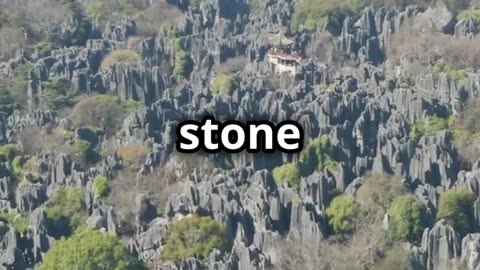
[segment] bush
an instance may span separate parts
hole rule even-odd
[[[126,113],[121,100],[118,96],[102,95],[89,97],[77,103],[72,112],[72,117],[74,122],[77,127],[84,127],[88,126],[103,129],[106,133],[110,135],[114,133],[122,126]]]
[[[18,150],[16,146],[12,144],[7,144],[0,147],[0,161],[5,162],[12,163],[12,162],[17,154],[18,152]]]
[[[457,16],[459,20],[464,20],[471,19],[476,25],[480,24],[480,9],[474,8],[470,8],[472,9],[467,9],[460,12],[458,16]]]
[[[437,218],[438,220],[443,219],[459,233],[463,236],[473,231],[474,227],[473,222],[474,219],[473,214],[473,204],[476,198],[474,194],[468,191],[460,190],[449,190],[442,194],[441,194],[438,207]]]
[[[57,110],[66,107],[70,106],[74,103],[74,99],[79,95],[74,89],[71,81],[65,78],[57,77],[53,77],[43,84],[43,91],[39,98],[41,107],[47,110]]]
[[[83,270],[100,269],[123,270],[141,270],[146,269],[117,239],[114,235],[99,232],[90,230],[81,230],[73,235],[71,238],[59,240],[46,254],[42,264],[39,269],[42,270],[57,270],[72,269]]]
[[[395,177],[384,175],[371,175],[366,177],[363,183],[357,192],[357,199],[361,204],[370,205],[374,207],[378,207],[385,212],[390,206],[395,199],[400,196],[405,195],[408,191],[400,179]]]
[[[109,53],[104,59],[101,64],[101,70],[105,71],[110,69],[113,65],[120,62],[127,63],[131,65],[136,65],[141,59],[139,55],[138,55],[136,51],[128,49],[118,49]]]
[[[235,79],[230,76],[226,75],[219,75],[214,79],[212,87],[212,91],[213,95],[231,95],[237,86],[237,83]]]
[[[329,0],[298,0],[295,5],[291,26],[293,30],[297,30],[300,25],[304,25],[307,30],[313,31],[322,24],[328,22],[329,18],[343,14],[356,13],[363,9],[367,4],[365,0],[345,0],[341,1]]]
[[[174,74],[178,77],[183,78],[187,78],[190,74],[192,70],[193,66],[193,62],[189,55],[187,54],[186,54],[183,50],[176,53],[175,61]]]
[[[344,195],[341,195],[334,198],[327,209],[326,214],[329,220],[329,223],[332,227],[335,232],[339,234],[343,234],[347,233],[353,229],[353,222],[358,212],[358,207],[353,199]]]
[[[93,184],[93,190],[95,198],[100,199],[98,198],[103,198],[107,197],[110,192],[110,182],[106,179],[108,178],[101,176],[99,176],[95,178]]]
[[[209,217],[189,216],[171,225],[168,231],[163,256],[164,260],[171,261],[177,261],[193,257],[203,260],[208,258],[213,249],[226,250],[228,243],[226,229],[223,225],[218,224],[216,221]]]
[[[422,136],[426,135],[428,136],[432,136],[443,130],[448,129],[448,123],[447,119],[441,118],[436,116],[432,116],[432,117],[427,118],[423,121],[418,121],[414,126],[409,136],[415,141],[418,142]]]
[[[300,159],[299,159],[301,175],[306,176],[310,175],[316,170],[322,170],[325,168],[334,173],[337,171],[338,163],[332,159],[332,151],[329,140],[328,136],[322,136],[319,138],[315,139],[310,142],[300,154]]]
[[[122,102],[124,110],[129,114],[141,109],[145,108],[145,104],[143,102],[139,101],[129,100],[127,100]]]
[[[449,77],[458,82],[459,81],[467,78],[468,76],[464,70],[452,68],[454,67],[450,64],[442,63],[438,63],[434,65],[433,70],[434,74],[438,76],[438,74],[445,73]]]
[[[77,228],[80,226],[85,218],[85,205],[83,195],[81,190],[76,188],[62,188],[55,192],[52,198],[47,203],[46,211],[47,221],[47,228],[50,234],[51,235],[57,237],[69,235]]]
[[[389,229],[389,235],[392,240],[399,241],[407,241],[414,242],[418,241],[421,237],[426,224],[425,216],[427,211],[426,207],[413,196],[401,196],[394,201],[388,211],[388,214],[390,218]]]
[[[93,151],[93,147],[92,143],[85,140],[83,140],[79,139],[78,141],[77,139],[73,145],[73,148],[76,154],[88,160],[91,155]]]
[[[14,101],[14,100],[10,92],[4,84],[0,83],[0,112],[3,112],[8,114],[12,113],[15,108]]]
[[[27,160],[24,156],[20,155],[14,158],[11,165],[12,165],[12,171],[14,175],[18,177],[22,177],[24,172],[24,166]]]
[[[15,230],[17,232],[24,234],[28,231],[28,228],[29,224],[28,219],[23,216],[22,215],[11,212],[12,213],[1,213],[0,216],[0,221],[11,225]]]
[[[33,48],[36,53],[41,57],[45,57],[48,56],[53,48],[52,43],[43,41],[36,44]]]
[[[133,168],[137,169],[140,168],[143,163],[144,163],[149,152],[149,149],[143,145],[137,144],[129,144],[125,145],[121,145],[117,150],[117,154],[120,159],[125,162],[126,165]]]
[[[292,187],[298,187],[300,183],[300,172],[297,165],[292,163],[288,163],[276,168],[273,171],[273,176],[277,185],[284,185],[284,184],[288,185]]]

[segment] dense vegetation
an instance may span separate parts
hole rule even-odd
[[[47,217],[47,228],[51,234],[58,237],[63,236],[68,236],[78,228],[85,219],[85,205],[83,195],[79,189],[69,188],[58,190],[50,200],[47,205],[46,211]]]
[[[389,234],[392,240],[415,242],[420,240],[423,230],[426,226],[426,219],[425,219],[427,210],[425,206],[414,197],[410,196],[401,196],[394,200],[388,211],[390,222]]]
[[[237,83],[233,77],[227,75],[221,74],[214,79],[212,87],[212,93],[215,95],[231,95],[235,89]]]
[[[276,168],[273,171],[273,176],[277,184],[281,185],[284,184],[295,187],[299,185],[300,181],[300,173],[298,168],[299,167],[294,164],[290,163],[291,164],[286,164]]]
[[[338,196],[333,199],[326,211],[330,224],[335,232],[339,234],[344,234],[352,230],[354,223],[354,219],[358,212],[358,207],[353,198],[341,195],[343,196]]]
[[[57,242],[45,256],[42,264],[39,270],[60,270],[69,269],[88,270],[99,269],[122,270],[138,270],[147,269],[129,253],[125,246],[118,241],[115,236],[99,232],[87,230],[80,230],[71,237],[67,239],[62,239]]]
[[[437,219],[443,219],[450,225],[458,232],[462,235],[472,232],[474,228],[473,223],[473,204],[477,197],[472,193],[467,191],[461,190],[450,190],[441,195],[438,207]]]
[[[213,249],[218,249],[223,250],[227,248],[228,242],[225,227],[219,224],[211,218],[207,217],[190,216],[192,217],[187,217],[173,224],[169,230],[164,251],[163,258],[169,261],[176,261],[192,257],[196,257],[202,259],[207,259]]]
[[[131,101],[122,101],[118,96],[104,95],[99,95],[95,96],[92,96],[82,100],[75,105],[72,112],[72,117],[76,126],[79,127],[89,127],[102,129],[106,133],[110,135],[116,132],[122,125],[125,117],[129,113],[143,107],[139,102]]]

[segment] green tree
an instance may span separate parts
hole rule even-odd
[[[299,169],[297,165],[292,163],[288,163],[278,167],[273,170],[273,176],[275,181],[278,185],[287,184],[290,186],[294,187],[298,187],[300,183],[300,173]]]
[[[332,155],[333,155],[330,143],[328,136],[325,135],[313,140],[304,148],[300,154],[299,164],[301,173],[303,176],[307,176],[311,174],[316,170],[322,170],[325,168],[329,169],[331,172],[335,173],[339,164],[333,160]]]
[[[93,190],[95,198],[97,198],[97,199],[106,197],[109,194],[110,190],[110,183],[106,177],[102,176],[99,176],[95,178],[93,184]]]
[[[233,77],[226,75],[223,74],[218,76],[214,79],[212,87],[212,91],[213,95],[231,95],[237,86],[237,82],[236,81]]]
[[[438,207],[437,218],[438,220],[443,219],[459,233],[462,235],[472,232],[474,228],[473,221],[473,204],[476,198],[474,194],[468,191],[462,190],[449,190],[442,194],[441,194]]]
[[[93,146],[91,142],[84,140],[79,139],[78,141],[77,139],[73,145],[73,148],[76,154],[87,160],[92,156],[93,152]]]
[[[11,163],[14,159],[15,157],[18,153],[18,149],[15,145],[11,144],[7,144],[0,147],[0,161],[5,162]]]
[[[415,242],[420,239],[426,224],[425,216],[427,211],[426,207],[413,196],[401,196],[394,201],[388,211],[388,214],[390,218],[389,229],[389,235],[392,240],[399,241],[406,241]]]
[[[171,225],[169,229],[163,254],[163,258],[168,261],[176,261],[192,257],[195,257],[201,259],[207,259],[212,250],[215,249],[226,250],[228,243],[226,229],[223,225],[218,224],[216,221],[209,217],[190,216],[192,217],[187,217]]]
[[[341,195],[334,198],[327,209],[326,212],[329,222],[335,232],[335,233],[342,234],[348,233],[353,227],[354,220],[358,212],[358,207],[353,199],[344,195]]]
[[[71,234],[74,230],[80,226],[85,217],[85,205],[83,195],[80,189],[74,188],[63,188],[56,191],[52,198],[47,202],[47,206],[45,211],[47,216],[47,228],[52,236],[58,237]]]
[[[28,223],[28,218],[19,214],[14,212],[9,212],[11,213],[0,213],[0,221],[9,224],[14,228],[16,232],[24,234],[28,231],[29,221]]]
[[[192,70],[192,64],[193,66],[192,60],[188,54],[187,54],[182,50],[176,54],[175,61],[174,73],[177,77],[186,78],[189,76]]]
[[[182,38],[178,38],[173,41],[173,47],[175,51],[175,63],[173,73],[178,77],[183,78],[187,78],[190,74],[193,68],[193,61],[190,56],[191,55],[187,54],[183,47],[182,43],[183,39]]]
[[[74,122],[77,127],[89,127],[100,128],[110,135],[114,133],[122,126],[124,118],[126,117],[126,111],[119,96],[103,95],[97,95],[82,100],[76,104],[72,112],[72,117]]]
[[[40,104],[43,109],[55,110],[72,105],[74,101],[74,99],[78,94],[74,89],[71,81],[65,78],[59,77],[53,77],[43,84],[43,91],[40,96]]]
[[[102,269],[109,270],[141,270],[146,269],[118,240],[114,235],[99,232],[90,230],[81,230],[74,234],[71,238],[59,240],[47,253],[44,258],[43,263],[40,267],[40,270],[62,270],[66,269],[87,270],[98,270]]]

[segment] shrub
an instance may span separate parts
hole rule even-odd
[[[207,259],[213,249],[226,250],[228,243],[226,229],[223,225],[218,224],[216,221],[209,217],[190,216],[192,217],[187,217],[171,225],[168,231],[163,256],[164,259],[168,261],[177,261],[193,257],[201,259]]]
[[[122,102],[124,110],[128,113],[132,113],[136,111],[144,108],[145,106],[144,102],[131,100],[127,100]]]
[[[434,65],[433,70],[434,74],[438,75],[439,74],[443,73],[447,74],[447,76],[451,78],[455,81],[459,81],[467,78],[468,76],[464,70],[452,68],[454,67],[450,64],[442,63],[438,63]]]
[[[389,235],[392,240],[401,241],[406,241],[415,242],[420,239],[426,224],[425,217],[427,209],[421,202],[417,201],[415,197],[411,196],[401,196],[394,201],[388,211],[390,219],[389,228]]]
[[[78,94],[74,89],[71,81],[65,78],[57,77],[53,77],[43,84],[43,91],[39,98],[41,107],[48,110],[55,110],[70,106],[74,103],[74,99]]]
[[[5,162],[11,163],[14,159],[18,151],[17,147],[15,145],[11,144],[7,144],[0,147],[0,161]]]
[[[101,70],[105,71],[109,69],[115,64],[121,62],[127,63],[131,65],[136,65],[141,59],[139,55],[138,55],[136,51],[129,49],[118,49],[109,53],[104,59],[101,64]]]
[[[87,15],[97,21],[103,19],[107,12],[106,6],[105,2],[101,1],[96,1],[94,2],[89,4],[86,8]]]
[[[192,70],[193,66],[192,60],[188,54],[187,54],[182,50],[176,53],[175,61],[174,74],[175,76],[182,78],[187,78],[190,74]]]
[[[286,184],[293,187],[297,187],[300,183],[300,173],[299,169],[297,165],[292,163],[288,163],[276,168],[273,171],[273,176],[277,184],[280,185]]]
[[[143,163],[144,163],[149,152],[149,149],[143,145],[137,144],[129,144],[125,145],[121,145],[117,150],[117,154],[120,159],[125,162],[127,166],[129,166],[133,168],[140,168]]]
[[[36,53],[41,57],[45,57],[49,55],[49,54],[53,48],[52,43],[44,41],[36,44],[35,44],[33,48]]]
[[[377,207],[385,211],[389,208],[393,201],[398,197],[404,195],[408,192],[407,188],[403,184],[401,179],[395,177],[384,175],[371,175],[366,177],[363,183],[357,192],[357,198],[360,203],[368,205],[373,204],[372,206]]]
[[[476,25],[480,24],[480,9],[476,8],[471,8],[469,9],[463,10],[463,11],[459,13],[457,17],[458,17],[459,20],[464,20],[471,19]]]
[[[101,176],[99,176],[95,178],[93,184],[93,190],[95,198],[99,199],[100,198],[105,198],[110,192],[110,182],[106,179],[108,178]]]
[[[441,194],[438,207],[437,218],[438,220],[443,219],[459,233],[463,236],[464,235],[473,231],[474,228],[473,223],[473,204],[476,198],[474,194],[468,191],[462,190],[449,190],[442,194]]]
[[[15,230],[17,232],[24,234],[28,231],[28,228],[29,224],[28,219],[23,216],[22,215],[11,212],[12,213],[1,213],[0,216],[0,221],[11,225]]]
[[[341,195],[334,198],[327,209],[326,214],[329,220],[329,223],[332,227],[335,232],[339,234],[344,234],[350,231],[353,227],[353,222],[358,212],[358,207],[353,199],[344,195]]]
[[[231,95],[237,86],[237,83],[235,79],[230,76],[226,75],[219,75],[214,79],[212,87],[212,91],[213,95]]]
[[[120,128],[126,115],[126,112],[121,100],[118,96],[102,95],[89,97],[77,103],[72,112],[72,117],[74,122],[77,127],[84,127],[89,126],[103,129],[108,134],[112,134]]]
[[[63,188],[56,191],[52,198],[47,203],[46,211],[47,221],[47,228],[52,236],[60,237],[61,236],[70,235],[74,230],[80,226],[85,217],[85,205],[83,195],[80,189],[74,188]]]
[[[46,254],[42,264],[39,269],[42,270],[55,270],[74,269],[83,270],[100,269],[123,270],[141,270],[146,269],[117,239],[114,235],[99,232],[91,230],[81,230],[73,235],[71,238],[59,240]]]
[[[12,113],[15,107],[14,102],[14,100],[10,92],[4,84],[0,83],[0,112],[3,112],[8,114]]]
[[[418,121],[414,126],[411,132],[410,131],[410,136],[413,140],[418,142],[422,136],[426,135],[428,136],[432,136],[439,132],[443,130],[448,129],[448,123],[447,119],[441,118],[436,116],[432,116],[422,121]]]
[[[93,151],[93,147],[92,143],[85,140],[83,140],[79,139],[78,141],[77,139],[73,145],[73,148],[76,154],[88,160],[91,155]]]
[[[12,171],[15,176],[19,177],[23,176],[24,170],[24,166],[27,160],[24,156],[20,155],[14,158],[11,165],[12,165]]]
[[[332,152],[329,139],[327,136],[322,136],[319,138],[315,139],[310,142],[300,154],[300,158],[299,161],[301,174],[304,176],[307,176],[311,174],[316,170],[322,170],[326,168],[334,173],[337,169],[338,163],[332,159]]]

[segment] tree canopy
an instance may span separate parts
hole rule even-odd
[[[110,270],[141,270],[146,269],[117,239],[114,235],[107,234],[96,231],[88,230],[80,230],[71,237],[67,239],[62,239],[55,244],[47,253],[44,258],[43,264],[41,265],[40,270],[63,270],[67,269],[86,270],[97,270],[101,269]]]

